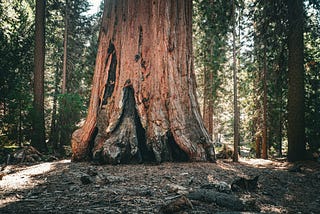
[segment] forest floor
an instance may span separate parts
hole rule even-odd
[[[320,213],[320,163],[311,161],[293,164],[283,161],[276,161],[256,159],[240,159],[240,163],[234,163],[228,160],[219,160],[215,163],[163,163],[158,165],[148,164],[120,165],[96,165],[89,163],[74,163],[69,160],[64,160],[25,165],[21,164],[7,166],[8,173],[4,175],[0,181],[0,213],[156,213],[165,212],[163,208],[180,199],[179,194],[186,194],[198,190],[202,186],[212,183],[227,183],[229,187],[232,182],[239,177],[251,178],[259,174],[258,187],[255,191],[242,191],[238,192],[228,191],[223,194],[238,198],[242,201],[253,201],[252,205],[243,209],[244,212],[235,212],[239,208],[221,203],[216,203],[205,200],[196,200],[183,198],[186,202],[183,206],[178,204],[177,213],[309,213]],[[173,213],[173,211],[166,210],[166,213]]]

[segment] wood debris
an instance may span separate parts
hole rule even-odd
[[[252,179],[248,179],[243,177],[237,179],[232,182],[231,187],[232,191],[244,191],[248,192],[255,191],[257,189],[259,176],[260,175],[256,176]]]
[[[223,193],[218,192],[213,190],[201,189],[199,189],[190,193],[187,198],[194,200],[198,200],[206,202],[210,202],[218,204],[220,206],[226,207],[232,210],[239,211],[240,211],[244,210],[245,206],[244,202],[234,195]]]
[[[180,197],[160,208],[159,213],[164,214],[181,213],[181,212],[189,209],[193,209],[193,206],[191,202],[187,197],[183,196],[181,197]]]
[[[15,152],[10,158],[8,162],[11,164],[12,163],[33,163],[41,161],[43,156],[38,150],[31,146],[28,146],[24,147]]]

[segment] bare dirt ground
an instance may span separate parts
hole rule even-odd
[[[188,205],[178,209],[178,213],[309,213],[320,213],[320,164],[316,162],[302,162],[294,165],[283,161],[275,161],[256,159],[241,159],[239,163],[233,163],[227,160],[219,160],[215,163],[163,163],[159,165],[146,164],[126,165],[94,165],[90,163],[74,163],[69,160],[63,160],[52,162],[46,162],[30,165],[15,165],[7,166],[6,173],[0,182],[0,213],[158,213],[165,206],[178,199],[180,194],[188,195],[188,193],[196,190],[206,184],[224,182],[230,185],[237,177],[244,177],[251,178],[259,174],[258,189],[252,192],[243,191],[239,192],[228,192],[223,194],[232,195],[244,201],[249,200],[254,202],[255,206],[245,208],[244,212],[235,212],[237,208],[229,205],[225,206],[204,200],[188,200]],[[180,185],[175,190],[174,185]]]

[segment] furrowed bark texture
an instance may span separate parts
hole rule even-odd
[[[77,161],[87,159],[92,151],[93,159],[103,163],[124,163],[134,161],[161,161],[184,160],[198,161],[215,160],[213,145],[203,125],[195,95],[195,81],[193,69],[192,48],[192,22],[192,1],[178,0],[129,1],[121,0],[105,0],[105,5],[99,41],[99,45],[93,82],[90,104],[86,121],[83,127],[75,131],[72,138],[73,160]]]
[[[36,3],[35,29],[35,40],[34,63],[34,101],[33,105],[34,111],[33,115],[32,128],[33,128],[31,145],[32,145],[36,148],[42,152],[47,152],[47,147],[45,141],[45,132],[44,99],[44,74],[45,52],[45,0],[37,0]]]
[[[212,140],[213,134],[213,103],[214,105],[213,98],[212,84],[213,82],[213,75],[212,71],[211,71],[206,68],[204,70],[204,91],[203,110],[203,118],[204,124],[206,128],[208,131],[209,135],[211,138]]]
[[[306,150],[305,135],[305,104],[304,100],[305,95],[304,88],[304,76],[305,76],[303,64],[304,62],[304,44],[303,40],[304,18],[304,9],[302,0],[294,0],[289,2],[288,3],[288,17],[289,21],[288,46],[289,55],[288,62],[288,84],[289,82],[288,91],[288,160],[291,162],[297,161],[305,159]]]

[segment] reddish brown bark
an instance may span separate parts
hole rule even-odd
[[[64,25],[64,48],[63,61],[63,65],[62,80],[61,93],[64,94],[66,93],[67,77],[67,57],[68,53],[67,49],[68,45],[68,1],[66,0],[65,3],[65,10]]]
[[[208,70],[206,67],[204,70],[204,93],[203,112],[203,120],[206,128],[212,140],[213,132],[213,93],[212,89],[213,79],[213,75],[212,71],[208,71]]]
[[[47,147],[45,141],[45,130],[44,107],[44,74],[45,52],[45,0],[37,0],[36,3],[35,29],[35,40],[34,63],[34,89],[33,116],[32,127],[33,129],[31,145],[32,145],[39,150],[43,152],[47,151]]]
[[[259,133],[257,133],[255,137],[255,146],[256,154],[256,158],[261,158],[261,143],[262,139]]]
[[[262,143],[262,157],[263,159],[267,159],[268,158],[267,133],[267,64],[266,49],[264,49],[264,54],[263,72],[263,124]]]
[[[192,22],[192,1],[178,0],[129,1],[119,0],[105,0],[105,5],[99,41],[99,45],[93,82],[90,104],[86,121],[83,127],[74,132],[72,140],[73,160],[85,160],[91,151],[94,159],[103,163],[112,163],[153,160],[158,162],[170,160],[189,160],[196,161],[215,160],[213,145],[201,119],[195,93],[195,86],[192,53]]]
[[[236,11],[235,4],[234,0],[233,0],[232,5],[233,3],[233,94],[234,92],[233,97],[234,119],[234,147],[233,160],[234,162],[238,162],[239,157],[238,152],[239,154],[240,136],[240,114],[238,106],[238,91],[237,87],[238,83],[237,76],[237,66],[236,61],[237,63],[236,43]]]

